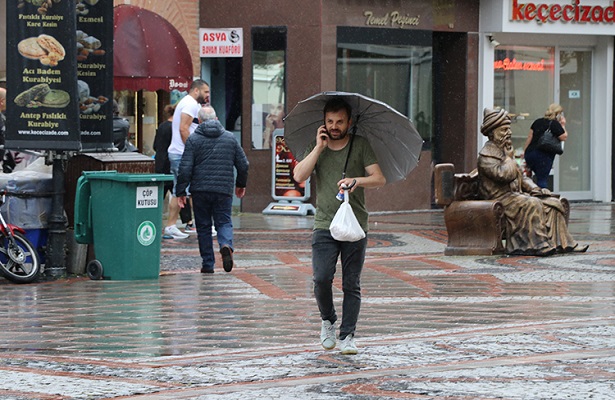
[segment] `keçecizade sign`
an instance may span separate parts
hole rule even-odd
[[[512,0],[511,17],[511,21],[522,22],[535,21],[539,23],[556,22],[584,24],[586,23],[597,24],[611,24],[615,23],[615,5],[612,1],[603,5],[599,4],[588,4],[580,0],[574,0],[567,4],[524,2],[517,0]]]

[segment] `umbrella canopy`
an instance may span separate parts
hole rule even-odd
[[[141,90],[155,91],[161,89],[169,91],[173,89],[186,90],[192,81],[193,69],[190,51],[181,35],[173,25],[161,16],[151,11],[139,7],[128,5],[120,5],[114,8],[114,89]]]
[[[422,148],[423,140],[414,126],[408,118],[385,103],[356,93],[338,92],[324,92],[308,98],[298,103],[285,119],[285,141],[297,159],[303,158],[304,152],[315,140],[318,127],[324,124],[323,110],[326,102],[333,97],[340,96],[349,103],[352,108],[352,125],[350,132],[356,127],[356,134],[367,138],[378,159],[378,163],[388,183],[404,179],[412,169],[417,166]]]

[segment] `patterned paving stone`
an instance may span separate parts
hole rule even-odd
[[[220,268],[213,275],[199,274],[200,261],[195,235],[183,241],[167,240],[162,242],[160,279],[147,281],[91,281],[82,277],[25,285],[12,285],[0,277],[0,399],[102,399],[119,398],[152,399],[459,399],[610,399],[615,391],[615,260],[612,218],[613,204],[573,204],[570,228],[578,240],[591,245],[589,253],[546,257],[443,257],[446,237],[441,211],[373,215],[363,279],[363,303],[357,331],[358,356],[342,356],[338,350],[326,352],[318,345],[319,320],[312,294],[310,240],[311,217],[275,217],[249,214],[235,217],[236,267],[229,275]],[[341,309],[341,279],[334,279],[336,306]]]

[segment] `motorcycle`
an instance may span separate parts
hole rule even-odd
[[[7,223],[0,212],[0,274],[15,283],[30,283],[34,281],[38,278],[41,271],[41,264],[38,253],[32,243],[27,239],[25,230],[15,225]],[[0,207],[6,202],[6,193],[3,192],[0,197]]]

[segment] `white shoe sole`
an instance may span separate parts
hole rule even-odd
[[[187,234],[182,233],[178,234],[163,232],[163,235],[169,236],[173,238],[174,239],[185,239],[189,237],[189,235]]]
[[[326,350],[331,350],[335,348],[336,344],[336,342],[329,339],[325,339],[325,340],[321,342],[322,347]],[[328,342],[333,343],[329,346],[327,346],[326,343]]]

